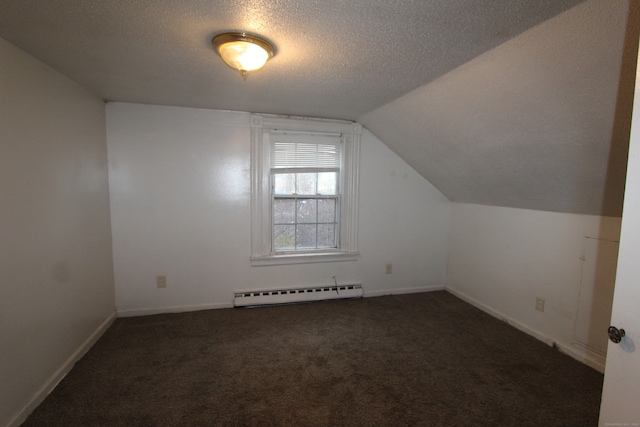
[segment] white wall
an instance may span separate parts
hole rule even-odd
[[[580,287],[583,248],[585,236],[615,240],[620,236],[620,218],[579,215],[454,203],[451,207],[451,234],[447,289],[455,294],[500,318],[550,344],[554,343],[570,355],[595,367],[594,362],[572,344]],[[536,297],[545,298],[545,312],[535,310]]]
[[[114,315],[114,295],[112,267],[104,103],[71,81],[0,38],[0,348],[0,425],[17,425],[39,402],[105,328]]]
[[[362,282],[367,296],[432,289],[445,286],[449,227],[449,201],[370,133],[365,131],[362,139],[359,240],[361,258],[357,261],[300,265],[250,267],[250,140],[249,113],[118,103],[107,104],[107,134],[109,157],[113,245],[117,310],[123,315],[231,306],[233,290],[286,286],[331,284],[334,274],[339,282]],[[156,284],[156,275],[167,275],[167,288],[158,289]],[[385,275],[385,263],[393,263],[393,274]]]

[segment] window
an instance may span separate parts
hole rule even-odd
[[[270,116],[252,115],[252,265],[283,264],[348,260],[357,259],[357,183],[361,126],[354,123],[323,120],[297,119]]]
[[[321,134],[275,131],[271,131],[269,135],[270,145],[270,181],[272,214],[272,253],[306,250],[335,249],[339,248],[339,231],[340,205],[339,184],[341,149],[341,134]]]

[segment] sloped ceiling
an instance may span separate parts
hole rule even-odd
[[[83,0],[0,0],[0,36],[40,59],[106,100],[347,119],[360,121],[453,201],[578,213],[616,215],[620,214],[631,103],[627,91],[632,94],[635,48],[628,42],[623,62],[629,1],[573,0],[235,0]],[[246,82],[221,62],[209,44],[213,34],[235,29],[255,32],[275,42],[277,53],[264,69],[250,75]]]
[[[584,3],[531,29],[439,78],[361,117],[359,121],[383,140],[388,141],[394,150],[452,201],[562,212],[615,216],[621,215],[624,187],[638,38],[637,21],[634,28],[626,29],[628,9],[619,7],[623,2],[604,2],[596,0]],[[629,35],[625,53],[625,36]],[[637,10],[632,18],[638,20]]]

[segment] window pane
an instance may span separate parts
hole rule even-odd
[[[296,193],[302,195],[315,195],[317,186],[317,173],[299,173],[295,175],[297,178]]]
[[[316,248],[316,227],[315,223],[310,225],[298,225],[296,235],[297,245],[298,249]]]
[[[317,199],[303,199],[298,201],[297,223],[313,223],[317,222]]]
[[[318,194],[327,195],[337,195],[337,172],[323,172],[318,174]]]
[[[318,238],[317,244],[319,248],[333,248],[337,247],[336,242],[336,236],[335,229],[336,231],[335,225],[331,224],[319,224],[318,227]]]
[[[295,174],[274,174],[274,193],[284,195],[290,195],[294,193],[295,189]]]
[[[295,225],[274,225],[273,232],[273,250],[291,250],[295,249]]]
[[[275,224],[285,224],[289,223],[291,224],[295,222],[296,208],[296,201],[293,199],[274,199],[273,212],[273,220]]]
[[[334,223],[336,220],[336,199],[318,199],[318,223]]]

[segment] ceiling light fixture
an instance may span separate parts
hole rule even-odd
[[[245,81],[247,72],[253,71],[262,68],[267,61],[274,55],[274,46],[266,40],[258,36],[252,35],[242,32],[229,32],[216,35],[211,41],[213,47],[227,65],[239,71]]]

